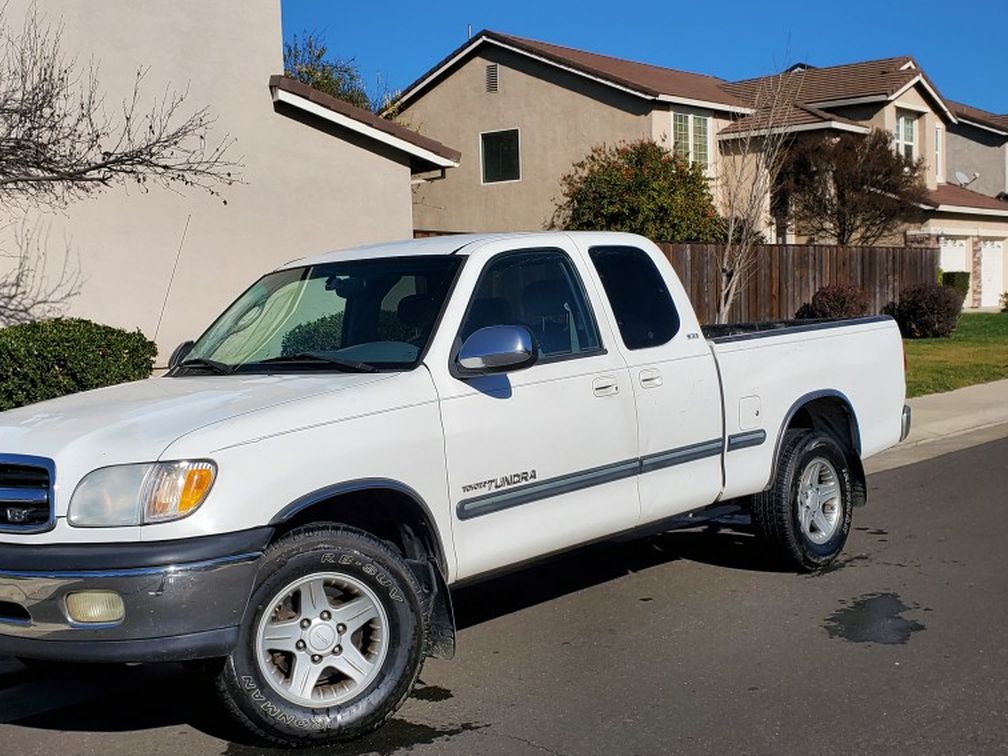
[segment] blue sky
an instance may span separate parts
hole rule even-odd
[[[631,59],[733,79],[769,73],[797,61],[825,65],[906,54],[913,55],[946,97],[999,113],[1008,112],[1008,0],[916,0],[743,2],[737,0],[660,2],[583,0],[486,2],[457,0],[417,2],[345,2],[334,0],[282,0],[284,37],[307,30],[320,33],[335,56],[354,58],[372,91],[403,88],[464,41],[469,23],[474,32],[485,28]]]

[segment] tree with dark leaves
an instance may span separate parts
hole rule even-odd
[[[918,221],[922,218],[921,206],[926,200],[923,159],[912,160],[895,150],[889,133],[877,129],[866,135],[853,134],[823,135],[796,140],[788,151],[777,189],[777,199],[784,207],[797,232],[817,242],[870,246],[899,229],[902,224]]]

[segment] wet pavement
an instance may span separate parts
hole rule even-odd
[[[870,505],[855,512],[854,529],[842,560],[822,575],[800,576],[779,570],[764,559],[748,535],[726,532],[677,532],[634,542],[593,546],[529,569],[455,592],[461,632],[455,661],[428,661],[412,698],[386,727],[361,743],[305,753],[348,754],[491,754],[850,753],[982,754],[1008,752],[1008,642],[1008,553],[1004,524],[1008,500],[1008,438],[870,476]],[[0,754],[104,754],[109,756],[291,753],[258,748],[232,726],[200,676],[177,667],[26,669],[13,660],[0,659]]]

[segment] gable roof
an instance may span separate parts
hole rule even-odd
[[[941,212],[958,212],[966,214],[1001,215],[1008,217],[1008,201],[997,199],[954,184],[939,184],[936,189],[928,192],[926,205]]]
[[[1008,136],[1008,114],[999,115],[965,104],[952,101],[946,101],[951,109],[961,121]]]
[[[493,45],[623,90],[646,99],[695,105],[739,113],[750,112],[748,107],[724,87],[727,82],[716,77],[627,60],[504,34],[483,29],[404,89],[395,106],[402,106],[421,93],[478,48],[484,45]]]
[[[459,166],[461,152],[385,118],[315,89],[301,82],[282,75],[273,75],[268,82],[274,104],[281,103],[312,115],[392,147],[408,155],[412,172],[416,173]]]
[[[781,74],[754,78],[726,84],[726,88],[743,101],[753,106],[760,92],[770,86],[781,91],[788,101],[824,108],[861,103],[891,101],[916,84],[921,85],[949,120],[955,123],[956,117],[933,84],[909,55],[824,67],[793,68]]]

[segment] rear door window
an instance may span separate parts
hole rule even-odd
[[[670,292],[660,272],[649,255],[641,249],[624,246],[598,246],[590,249],[589,253],[615,315],[622,340],[628,349],[635,350],[660,346],[669,342],[680,329],[680,320]]]

